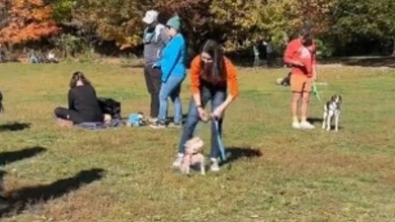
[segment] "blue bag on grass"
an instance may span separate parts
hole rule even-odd
[[[139,112],[137,113],[133,113],[129,115],[128,122],[128,126],[137,127],[145,125],[145,121],[144,118],[143,113]]]

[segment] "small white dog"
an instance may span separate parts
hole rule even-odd
[[[199,166],[202,175],[205,175],[205,159],[202,153],[203,149],[204,143],[202,139],[198,137],[193,137],[192,139],[188,140],[185,144],[185,148],[186,148],[182,163],[180,169],[181,167],[181,172],[186,174],[189,175],[190,173],[190,167],[193,166]]]
[[[339,95],[336,94],[332,96],[330,101],[329,101],[325,104],[324,109],[323,120],[322,129],[327,129],[325,130],[330,131],[331,127],[331,123],[333,118],[335,119],[335,131],[338,131],[339,120],[340,116],[340,106],[342,102],[342,97]]]

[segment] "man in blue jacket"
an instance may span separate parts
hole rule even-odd
[[[150,122],[156,122],[159,112],[159,94],[161,83],[161,79],[162,75],[160,67],[154,67],[152,66],[160,60],[161,51],[170,39],[167,34],[166,29],[164,25],[158,22],[158,12],[154,10],[150,10],[146,12],[145,16],[142,20],[147,26],[144,31],[143,41],[144,45],[144,74],[147,87],[148,91],[151,95],[150,114]]]

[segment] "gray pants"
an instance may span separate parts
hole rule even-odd
[[[161,84],[161,72],[160,68],[152,68],[152,66],[145,66],[144,69],[144,73],[147,89],[149,93],[151,98],[150,107],[150,117],[153,118],[157,118],[159,113],[159,95]]]

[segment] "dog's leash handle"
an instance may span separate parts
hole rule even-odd
[[[227,161],[226,160],[225,148],[223,146],[220,135],[219,128],[219,118],[215,116],[212,116],[212,120],[214,121],[215,128],[217,132],[217,142],[219,147],[220,155],[221,153],[221,158],[223,161]]]

